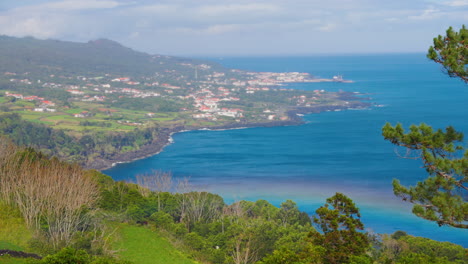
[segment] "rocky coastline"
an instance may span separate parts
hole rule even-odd
[[[199,130],[203,129],[216,130],[220,130],[244,128],[259,127],[268,127],[285,126],[300,125],[304,123],[303,119],[300,115],[325,112],[328,111],[337,111],[351,109],[364,109],[370,107],[371,103],[359,101],[351,101],[346,105],[331,105],[307,107],[296,107],[286,112],[290,119],[282,121],[255,122],[253,123],[232,123],[218,126],[208,127],[179,126],[171,128],[164,128],[160,133],[158,139],[151,143],[143,146],[139,150],[119,154],[110,159],[96,159],[91,163],[85,165],[84,167],[88,169],[105,170],[110,168],[119,163],[126,163],[156,155],[162,151],[164,147],[171,143],[173,134],[185,131]]]

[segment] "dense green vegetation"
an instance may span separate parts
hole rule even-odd
[[[339,193],[327,200],[325,205],[317,209],[313,224],[309,215],[300,211],[294,201],[288,200],[276,207],[264,200],[252,201],[240,201],[227,205],[220,196],[206,192],[194,191],[187,180],[174,181],[169,173],[156,172],[137,177],[138,184],[118,182],[96,171],[85,171],[78,166],[64,163],[54,158],[50,159],[32,149],[18,148],[2,139],[0,155],[0,197],[2,204],[0,218],[0,247],[48,256],[34,263],[125,263],[129,261],[136,263],[216,263],[220,264],[237,263],[329,263],[463,263],[468,261],[466,249],[457,245],[409,236],[402,231],[390,236],[363,233],[365,222],[361,222],[358,209],[351,199]],[[11,262],[11,257],[1,257]]]
[[[157,97],[155,98],[126,98],[122,99],[117,102],[112,103],[108,106],[113,107],[118,107],[133,110],[152,112],[178,112],[184,105],[178,102]]]
[[[96,157],[103,158],[111,158],[126,149],[137,149],[144,145],[151,143],[158,139],[161,130],[156,127],[148,127],[127,132],[102,133],[96,132],[87,132],[79,138],[73,137],[67,134],[62,130],[56,130],[42,124],[25,121],[17,114],[4,113],[6,114],[0,114],[0,133],[7,135],[18,145],[33,147],[42,151],[47,154],[83,164],[88,163],[92,163]],[[81,126],[93,125],[97,125],[89,121],[84,121]],[[106,124],[101,126],[107,127]]]

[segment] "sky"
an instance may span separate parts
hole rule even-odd
[[[102,38],[114,40],[128,47],[153,54],[188,56],[248,56],[328,54],[381,53],[426,52],[434,37],[444,33],[449,26],[459,29],[463,23],[468,25],[468,0],[287,0],[86,0],[0,0],[0,35],[14,36],[18,37],[31,36],[41,39],[53,39],[82,42]]]

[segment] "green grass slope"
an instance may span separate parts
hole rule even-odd
[[[3,264],[23,264],[31,263],[29,262],[33,259],[30,259],[16,258],[8,256],[0,256],[0,263]]]
[[[170,242],[156,233],[144,227],[133,226],[129,225],[120,225],[118,232],[120,234],[120,238],[113,243],[113,249],[119,251],[118,254],[123,260],[129,260],[136,264],[192,264],[198,263],[190,259],[171,245]]]
[[[27,249],[27,244],[32,236],[32,232],[27,228],[23,219],[19,211],[14,209],[9,206],[0,203],[0,249],[7,249],[12,250],[23,251]]]
[[[27,228],[21,215],[18,211],[14,209],[9,206],[5,205],[0,202],[0,249],[6,249],[18,251],[27,251],[27,242],[32,238],[32,232]],[[27,263],[30,261],[27,259],[19,258],[15,258],[10,256],[0,256],[0,264],[18,264]]]

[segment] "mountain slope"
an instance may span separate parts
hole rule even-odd
[[[100,39],[83,43],[53,40],[41,40],[30,37],[20,38],[5,36],[0,36],[0,72],[19,72],[17,73],[29,72],[34,75],[41,74],[85,75],[94,74],[99,75],[106,74],[129,74],[135,76],[139,76],[153,74],[157,72],[176,70],[181,71],[187,70],[194,71],[185,64],[208,64],[212,67],[221,69],[222,67],[214,63],[190,59],[158,55],[152,55],[142,52],[135,51],[111,40],[104,39]]]

